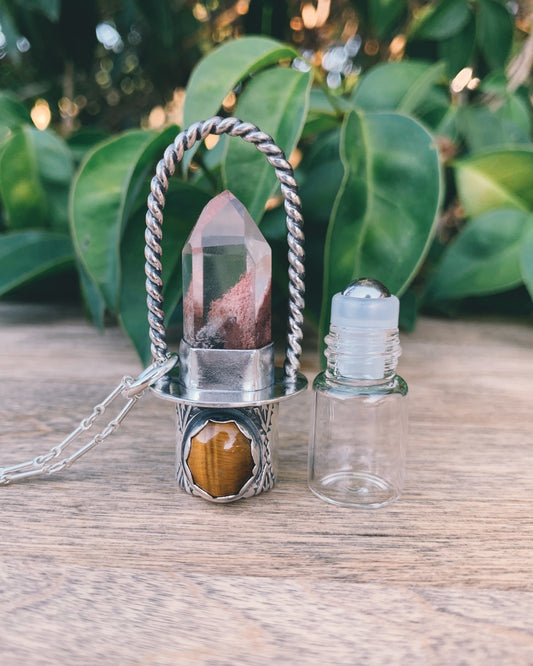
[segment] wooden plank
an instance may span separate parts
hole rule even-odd
[[[228,506],[213,505],[178,491],[173,480],[174,426],[172,406],[149,396],[142,400],[118,433],[68,471],[52,477],[0,488],[2,507],[0,526],[0,633],[2,665],[26,663],[141,664],[250,664],[533,663],[533,414],[533,330],[529,322],[468,321],[458,322],[423,319],[414,334],[402,337],[401,373],[410,386],[410,434],[406,487],[402,500],[381,510],[345,510],[319,501],[306,488],[306,464],[311,392],[282,407],[279,484],[270,494]],[[56,444],[117,382],[122,374],[139,372],[141,365],[118,329],[100,333],[85,323],[76,311],[56,307],[0,304],[0,465],[30,458]],[[308,353],[303,363],[311,378],[317,369],[315,355]]]

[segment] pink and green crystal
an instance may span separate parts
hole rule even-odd
[[[225,191],[210,201],[202,212],[184,247],[182,256],[183,276],[183,316],[185,341],[193,347],[228,349],[257,349],[271,343],[271,250],[266,240],[242,203],[230,191]]]

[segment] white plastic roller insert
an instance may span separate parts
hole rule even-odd
[[[333,297],[330,322],[336,335],[337,369],[342,376],[357,379],[380,379],[385,377],[387,372],[386,362],[391,353],[391,337],[397,337],[399,314],[399,299],[389,293],[387,288],[377,280],[362,278],[350,284],[342,293],[338,293]]]

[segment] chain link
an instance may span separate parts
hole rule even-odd
[[[52,474],[68,468],[77,460],[99,444],[116,431],[136,403],[144,395],[145,389],[169,371],[177,363],[177,355],[171,355],[162,363],[154,363],[147,368],[135,379],[129,375],[124,376],[118,385],[105,399],[95,406],[91,414],[80,421],[79,425],[59,444],[53,447],[49,452],[40,455],[32,460],[7,467],[0,468],[0,486],[30,478]],[[86,444],[70,455],[57,462],[52,462],[60,457],[66,448],[76,440],[82,434],[91,429],[97,419],[104,414],[107,408],[119,397],[126,399],[126,403],[115,417],[98,433]]]

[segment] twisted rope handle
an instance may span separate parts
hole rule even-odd
[[[286,355],[284,366],[286,378],[293,382],[296,378],[300,363],[304,300],[304,250],[303,219],[297,186],[292,169],[283,152],[268,134],[260,131],[255,125],[233,118],[213,117],[207,120],[195,123],[177,135],[173,143],[168,146],[156,168],[156,173],[151,182],[151,192],[147,201],[148,208],[146,216],[145,249],[146,264],[145,264],[148,318],[150,327],[151,351],[154,362],[162,363],[168,356],[163,310],[161,248],[163,213],[169,177],[173,175],[177,164],[182,160],[184,152],[211,134],[235,136],[255,145],[265,156],[274,169],[281,186],[286,214],[289,269],[289,307]]]

